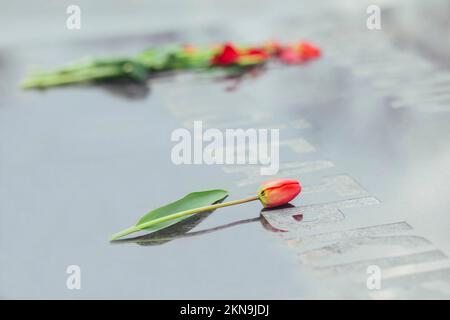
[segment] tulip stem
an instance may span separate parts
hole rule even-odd
[[[207,206],[200,207],[183,211],[156,219],[137,225],[131,227],[112,235],[110,241],[116,240],[122,237],[127,235],[150,227],[151,226],[167,221],[179,218],[185,216],[207,211],[216,210],[214,209],[225,207],[258,200],[260,196],[254,196],[248,198],[237,200],[230,201]]]

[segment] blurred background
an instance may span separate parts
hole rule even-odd
[[[116,36],[136,35],[161,32],[202,29],[230,29],[247,41],[261,41],[272,37],[281,40],[305,36],[305,23],[301,29],[295,29],[295,21],[300,22],[306,19],[316,28],[333,23],[335,28],[341,28],[341,23],[355,22],[354,27],[365,28],[366,10],[369,5],[379,5],[383,13],[383,32],[394,34],[405,42],[413,43],[431,56],[446,60],[450,51],[450,2],[445,0],[380,0],[366,1],[344,0],[340,1],[326,0],[322,1],[294,0],[275,1],[265,0],[230,1],[207,0],[177,0],[155,1],[134,0],[126,1],[93,1],[43,0],[30,2],[23,0],[12,1],[0,0],[0,46],[15,46],[33,44],[42,44],[58,41],[81,39],[95,39]],[[66,25],[66,8],[71,5],[77,5],[81,8],[82,26],[80,30],[67,30]]]

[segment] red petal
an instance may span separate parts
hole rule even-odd
[[[238,59],[239,55],[238,51],[230,44],[225,44],[221,52],[220,52],[215,56],[213,57],[212,64],[222,66],[231,64],[235,63]]]

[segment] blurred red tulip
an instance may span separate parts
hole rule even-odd
[[[239,57],[239,54],[236,48],[231,44],[225,44],[222,49],[218,54],[214,56],[212,60],[212,64],[218,66],[225,66],[236,63]]]
[[[320,56],[321,54],[320,49],[306,42],[303,42],[299,44],[299,50],[302,56],[307,60],[307,59],[316,58]]]
[[[300,43],[293,45],[286,46],[281,48],[278,55],[281,62],[288,64],[297,64],[319,57],[321,53],[319,49],[309,43],[305,42],[300,42]]]

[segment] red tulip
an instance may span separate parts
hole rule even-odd
[[[260,188],[258,191],[258,195],[259,199],[265,208],[280,206],[287,203],[296,197],[301,191],[301,186],[299,181],[291,179],[274,179],[262,183]]]

